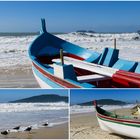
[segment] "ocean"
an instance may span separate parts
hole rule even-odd
[[[73,114],[78,114],[91,112],[95,112],[95,110],[94,106],[86,106],[76,105],[72,105],[70,108],[70,113]],[[129,104],[125,105],[106,105],[102,106],[103,109],[108,110],[112,110],[126,108],[131,108],[135,106],[134,104]]]
[[[116,38],[117,40],[117,47],[120,51],[120,57],[126,59],[136,61],[140,61],[140,56],[139,58],[140,50],[140,35],[137,33],[118,33],[114,34],[108,33],[87,33],[71,32],[73,33],[68,33],[54,34],[57,36],[72,43],[76,44],[88,49],[97,51],[97,52],[101,53],[105,47],[113,47],[113,39]],[[9,69],[14,68],[21,66],[22,67],[27,66],[31,67],[31,63],[28,56],[28,49],[33,40],[37,37],[38,33],[0,33],[0,68],[5,68]]]
[[[68,104],[64,102],[59,102],[57,103],[0,103],[0,128],[1,132],[3,130],[11,129],[9,130],[14,131],[12,128],[17,126],[21,126],[20,130],[18,131],[23,131],[27,126],[31,126],[34,128],[32,129],[37,129],[41,127],[43,127],[42,124],[47,122],[49,123],[48,127],[52,127],[56,125],[59,125],[63,123],[67,123],[68,121]]]

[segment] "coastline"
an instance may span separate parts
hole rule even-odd
[[[52,127],[45,127],[37,129],[34,129],[30,132],[12,132],[9,134],[5,136],[4,136],[0,134],[0,139],[68,139],[68,123],[62,123],[64,124],[60,124]]]
[[[130,138],[123,136],[107,132],[100,129],[96,116],[96,113],[94,112],[90,112],[88,113],[83,113],[75,114],[71,114],[70,127],[70,134],[71,132],[70,137],[72,139],[130,139]],[[119,109],[115,110],[111,110],[114,111],[117,113],[122,114],[128,114],[131,112],[127,111],[130,109]]]

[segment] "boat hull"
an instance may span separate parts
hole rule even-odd
[[[66,81],[55,76],[44,69],[38,65],[33,62],[32,69],[34,75],[37,81],[41,88],[81,88],[80,86],[70,82]]]
[[[97,114],[97,118],[101,129],[105,131],[107,131],[111,133],[114,133],[129,137],[134,138],[140,138],[140,132],[139,134],[140,130],[140,124],[137,124],[120,121],[115,120],[117,121],[113,121],[104,117],[104,119],[101,115]]]
[[[34,68],[33,72],[37,81],[42,88],[96,88],[94,87],[101,88],[112,88],[110,87],[119,88],[140,88],[140,73],[139,71],[140,63],[124,60],[119,58],[119,49],[105,48],[102,54],[98,52],[86,49],[57,37],[47,32],[45,24],[45,19],[42,19],[42,26],[41,33],[32,43],[29,48],[29,56],[33,64],[33,68]],[[62,59],[65,64],[58,67],[51,66],[53,63],[58,65],[62,64]],[[60,51],[61,53],[61,62],[60,59]],[[103,76],[100,79],[99,76]],[[94,76],[97,74],[98,76]]]
[[[64,87],[59,85],[51,80],[46,76],[44,75],[33,66],[32,65],[32,70],[36,80],[37,80],[38,83],[40,87],[45,89],[46,88],[52,89],[53,88],[64,88]]]
[[[43,79],[42,79],[36,74],[34,70],[32,70],[35,78],[41,88],[46,89],[44,88],[52,89],[53,87],[53,86],[46,82],[47,80],[46,78],[46,81],[43,81]]]

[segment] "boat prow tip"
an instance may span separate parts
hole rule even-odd
[[[45,18],[41,18],[41,32],[43,32],[43,33],[47,32],[46,27],[46,25]]]

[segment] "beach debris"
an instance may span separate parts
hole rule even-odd
[[[47,122],[43,124],[41,125],[43,126],[48,126],[50,124]]]
[[[12,129],[16,130],[19,130],[20,128],[20,126],[15,127]]]
[[[132,113],[130,114],[135,115],[140,115],[140,105],[138,101],[136,99],[136,105],[131,109]]]
[[[10,130],[4,130],[6,131],[2,131],[1,134],[4,135],[8,135],[10,132]]]
[[[30,132],[32,130],[32,126],[28,126],[24,131],[26,131]]]

